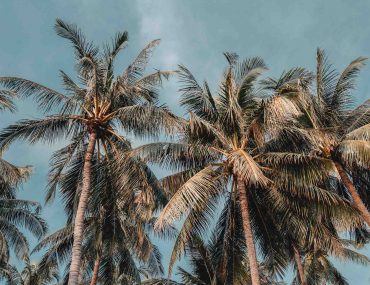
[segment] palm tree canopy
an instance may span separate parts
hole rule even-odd
[[[299,148],[290,150],[286,148],[284,135],[289,126],[298,125],[302,112],[298,103],[291,99],[289,94],[295,91],[298,81],[307,84],[303,87],[307,89],[313,75],[303,69],[295,69],[285,74],[278,80],[269,79],[262,82],[265,90],[272,90],[272,94],[266,99],[261,99],[262,95],[256,85],[256,78],[267,68],[260,58],[254,58],[238,61],[238,56],[231,53],[225,53],[228,64],[220,84],[218,96],[213,96],[206,82],[201,87],[187,68],[183,66],[179,66],[179,76],[183,84],[182,90],[181,104],[187,111],[188,118],[183,125],[177,141],[168,143],[153,143],[136,148],[131,152],[147,162],[155,163],[176,173],[162,179],[162,185],[167,191],[170,198],[169,202],[161,213],[155,227],[160,229],[171,224],[185,215],[185,220],[176,241],[170,263],[170,272],[176,260],[186,248],[187,241],[193,236],[201,236],[207,229],[207,225],[212,218],[222,195],[234,189],[231,185],[236,182],[237,177],[241,178],[248,188],[251,205],[251,216],[254,233],[263,257],[271,257],[270,264],[275,272],[281,272],[287,265],[284,252],[279,252],[284,246],[279,245],[282,241],[277,238],[278,226],[278,218],[293,216],[288,211],[295,207],[287,195],[303,198],[302,203],[321,201],[331,206],[333,213],[338,210],[337,206],[346,204],[347,216],[352,218],[352,225],[360,220],[356,212],[337,195],[321,188],[322,182],[330,178],[331,162],[324,159],[317,161],[315,157],[301,152]]]

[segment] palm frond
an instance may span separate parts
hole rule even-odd
[[[16,106],[13,101],[13,99],[16,95],[16,93],[12,91],[4,90],[0,90],[0,110],[7,110],[11,112],[15,112],[17,110]]]
[[[157,106],[148,104],[146,105],[139,105],[123,107],[117,110],[116,116],[120,121],[120,122],[127,132],[131,132],[136,135],[145,137],[158,135],[161,130],[163,130],[170,134],[174,132],[180,128],[182,120],[176,116],[169,112],[169,110],[164,106]]]
[[[54,139],[59,138],[65,137],[69,135],[74,131],[72,127],[76,128],[76,125],[73,126],[72,123],[74,120],[66,116],[54,115],[56,116],[49,116],[44,119],[26,120],[21,120],[14,124],[9,126],[2,131],[0,135],[0,149],[3,150],[7,148],[12,143],[16,140],[27,140],[31,143],[35,143],[41,141],[50,143],[54,141]]]
[[[277,175],[274,181],[279,183],[290,189],[294,189],[294,187],[300,186],[305,187],[314,186],[329,178],[334,166],[331,160],[310,155],[294,153],[268,153],[256,158],[262,165],[276,169],[275,175]]]
[[[98,50],[93,44],[88,42],[85,37],[82,33],[77,27],[77,26],[73,24],[69,24],[58,18],[54,27],[56,32],[59,36],[68,40],[72,43],[74,48],[77,59],[81,59],[87,55],[96,56],[98,52]]]
[[[368,168],[370,164],[370,142],[361,140],[345,140],[338,146],[338,151],[342,161],[347,165],[351,167],[355,165],[358,165],[364,168]]]
[[[155,227],[159,229],[168,225],[170,225],[190,210],[194,208],[202,207],[202,204],[207,203],[208,199],[216,193],[220,193],[221,194],[225,186],[225,179],[220,171],[220,169],[209,166],[200,171],[187,181],[172,197],[161,213],[156,223]]]
[[[179,65],[179,71],[178,71],[180,82],[182,86],[179,90],[182,94],[180,102],[181,106],[185,107],[188,112],[192,112],[201,118],[210,120],[214,119],[217,114],[217,109],[213,98],[208,86],[207,82],[204,83],[204,89],[200,86],[191,72],[183,65]]]
[[[26,79],[15,77],[0,77],[0,84],[11,91],[22,97],[26,98],[31,96],[35,96],[35,100],[41,109],[47,112],[58,106],[68,100],[68,97],[54,90],[32,81]],[[11,107],[11,105],[8,106]]]
[[[151,41],[139,54],[135,59],[128,67],[121,76],[123,80],[129,82],[129,84],[133,84],[136,80],[142,76],[146,66],[155,48],[155,47],[159,45],[160,41],[161,40],[158,39]]]
[[[360,57],[350,63],[340,75],[338,80],[333,94],[331,99],[330,106],[331,109],[336,112],[340,115],[344,112],[348,110],[348,106],[352,104],[350,95],[350,91],[354,90],[355,84],[355,80],[361,70],[365,64],[366,58]]]

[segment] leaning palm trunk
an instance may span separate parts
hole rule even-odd
[[[299,277],[300,284],[303,285],[307,285],[307,283],[303,268],[302,261],[299,253],[297,249],[294,246],[294,256],[296,264]]]
[[[98,280],[98,276],[100,264],[100,258],[99,254],[97,254],[94,265],[93,273],[92,278],[90,284],[91,285],[96,285]]]
[[[249,203],[247,194],[246,190],[245,181],[242,179],[238,179],[238,187],[241,213],[243,221],[243,226],[246,242],[248,253],[252,285],[260,285],[259,273],[255,247],[253,237],[249,213]]]
[[[350,179],[346,173],[343,167],[339,162],[335,162],[335,166],[342,181],[345,187],[346,187],[350,194],[353,200],[354,205],[360,212],[366,223],[370,226],[370,214],[368,210],[355,188],[355,187]]]
[[[78,285],[78,278],[81,265],[81,249],[84,226],[84,220],[85,210],[87,206],[91,185],[91,162],[94,152],[95,145],[96,139],[96,132],[92,131],[89,136],[89,141],[86,152],[85,157],[83,171],[83,175],[82,188],[79,200],[75,221],[73,239],[72,257],[69,274],[68,285]]]

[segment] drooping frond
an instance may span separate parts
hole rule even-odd
[[[350,167],[357,165],[363,167],[364,169],[368,169],[370,164],[370,142],[363,140],[345,140],[338,146],[338,152],[341,159],[344,163]]]
[[[198,168],[213,162],[219,158],[220,154],[213,150],[211,147],[202,145],[194,144],[172,143],[152,143],[144,145],[132,150],[132,155],[137,155],[142,158],[144,162],[156,163],[165,168],[180,171],[192,168]]]
[[[0,159],[0,181],[11,186],[15,186],[22,182],[23,182],[31,175],[32,169],[30,166],[22,167],[16,166],[1,158]],[[4,193],[2,193],[1,197]]]
[[[165,106],[157,106],[149,104],[144,105],[139,105],[123,107],[117,110],[116,116],[119,120],[125,130],[139,136],[154,136],[158,134],[162,128],[168,133],[172,133],[179,129],[182,120],[171,113],[169,111]]]
[[[44,119],[26,120],[22,120],[14,124],[9,126],[2,131],[0,135],[0,149],[3,150],[16,140],[27,140],[31,143],[35,143],[39,141],[50,143],[54,141],[54,139],[61,138],[65,137],[72,134],[74,130],[77,126],[72,124],[75,120],[67,116],[54,115],[56,116],[49,116]]]
[[[34,96],[34,99],[41,109],[45,110],[46,112],[51,110],[53,108],[58,106],[68,100],[68,97],[54,90],[32,81],[26,79],[15,77],[0,77],[0,84],[6,88],[14,92],[19,96],[27,98],[27,97]]]
[[[233,166],[233,173],[237,173],[245,182],[248,186],[266,186],[271,182],[264,174],[261,168],[251,155],[241,149],[240,151],[232,154],[229,159]]]
[[[266,165],[267,167],[272,166],[276,169],[276,173],[275,182],[280,183],[285,187],[293,189],[296,187],[308,187],[317,185],[329,177],[334,166],[331,160],[310,155],[294,153],[272,153],[272,152],[260,156],[256,159],[263,165]]]
[[[156,228],[161,228],[171,224],[181,217],[191,209],[195,208],[202,207],[202,204],[207,203],[208,199],[217,193],[221,194],[225,186],[225,179],[222,174],[221,169],[210,166],[200,171],[187,181],[172,197],[161,213],[156,223]]]
[[[12,112],[14,112],[16,111],[16,107],[12,100],[16,94],[15,93],[15,92],[7,90],[0,90],[0,110],[8,110]]]
[[[191,209],[186,217],[184,222],[175,240],[175,243],[171,253],[169,264],[169,275],[171,275],[175,264],[177,260],[181,258],[184,253],[187,254],[187,246],[193,237],[200,237],[204,235],[207,231],[209,229],[209,225],[217,210],[217,204],[219,200],[220,195],[218,193],[214,193],[214,195],[209,198],[207,203],[200,204],[198,207]]]
[[[72,143],[61,149],[55,152],[54,153],[50,161],[50,166],[47,190],[47,194],[45,200],[48,204],[50,202],[54,199],[57,189],[58,183],[65,177],[63,171],[70,166],[70,162],[74,159],[77,152],[81,151],[84,146],[83,141],[84,135],[81,135],[74,138],[73,139]]]

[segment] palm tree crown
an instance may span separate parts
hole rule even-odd
[[[64,167],[77,155],[82,151],[81,145],[87,144],[84,155],[84,160],[82,184],[77,210],[75,215],[74,248],[72,256],[69,284],[77,284],[78,275],[81,259],[81,248],[84,216],[88,201],[91,184],[91,161],[95,151],[112,152],[118,157],[119,144],[125,144],[129,147],[129,142],[118,133],[121,129],[139,136],[157,135],[160,130],[165,129],[171,132],[176,126],[178,121],[175,116],[171,115],[164,106],[155,106],[157,97],[156,88],[161,82],[162,77],[167,77],[172,73],[158,71],[143,77],[144,69],[153,50],[158,45],[159,39],[149,43],[132,63],[125,70],[121,75],[114,77],[113,68],[114,60],[119,52],[127,44],[127,32],[117,34],[111,45],[107,45],[103,52],[87,40],[76,26],[67,24],[61,20],[57,20],[55,27],[57,34],[73,43],[77,63],[78,77],[83,86],[76,83],[65,72],[61,73],[66,91],[65,95],[37,83],[24,79],[12,77],[0,77],[0,82],[10,90],[24,96],[33,95],[41,108],[48,112],[59,107],[60,113],[35,120],[24,120],[10,126],[3,131],[0,137],[0,148],[3,149],[17,139],[26,139],[33,143],[40,141],[53,142],[56,138],[69,137],[75,144],[63,154],[65,160],[54,169],[52,180],[57,182]]]

